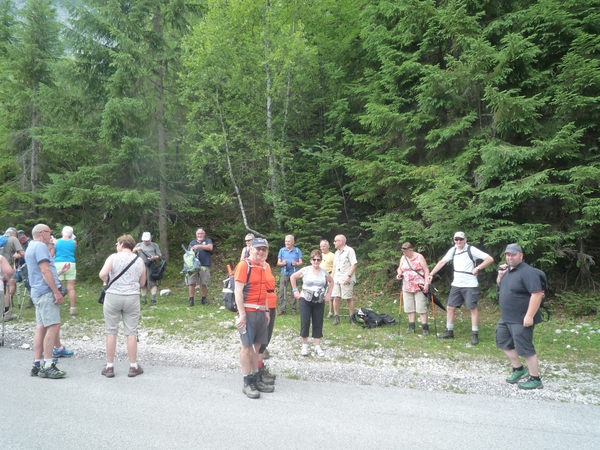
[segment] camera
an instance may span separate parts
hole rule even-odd
[[[503,271],[508,269],[508,265],[507,264],[503,264],[503,265],[498,266],[498,271]]]

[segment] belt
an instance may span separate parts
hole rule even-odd
[[[266,311],[268,310],[267,306],[263,305],[251,304],[244,303],[244,308],[249,309],[254,309],[258,311]]]

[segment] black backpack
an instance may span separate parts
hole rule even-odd
[[[223,281],[224,285],[222,292],[223,294],[223,302],[226,309],[232,312],[237,312],[238,310],[237,305],[235,299],[235,283],[234,276],[233,274]],[[252,267],[247,261],[245,261],[248,267],[247,272],[247,279],[249,282]]]
[[[542,316],[542,320],[549,321],[551,316],[551,311],[546,301],[547,299],[546,294],[548,287],[548,281],[545,272],[539,269],[532,267],[536,272],[539,276],[542,289],[542,301],[540,305],[540,313]]]
[[[150,278],[155,281],[159,281],[163,279],[164,273],[166,269],[166,262],[164,261],[159,262],[161,263],[155,263],[148,268],[150,269],[149,274]]]
[[[377,327],[383,325],[392,325],[396,323],[396,319],[386,314],[379,314],[369,309],[363,308],[359,308],[356,313],[356,318],[360,320],[363,324],[363,328],[372,328]]]

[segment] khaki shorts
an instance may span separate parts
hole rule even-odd
[[[210,272],[209,267],[203,266],[199,272],[195,272],[185,277],[185,281],[186,285],[197,285],[199,284],[207,286],[209,285],[210,276]]]
[[[68,270],[63,274],[59,276],[59,280],[62,281],[72,280],[76,280],[76,263],[70,263],[71,265],[70,269]],[[57,262],[59,263],[55,263],[55,265],[57,272],[61,272],[60,271],[66,263],[67,262]]]
[[[50,292],[38,297],[31,298],[36,308],[36,324],[46,327],[61,323],[59,305],[55,304],[55,300],[54,293]]]
[[[353,290],[354,282],[350,282],[350,283],[346,285],[338,283],[335,283],[333,288],[332,297],[339,297],[344,300],[348,300],[353,298]]]
[[[137,330],[140,314],[140,309],[139,294],[127,295],[120,295],[112,294],[107,292],[105,298],[103,309],[105,321],[106,334],[117,335],[120,319],[123,318],[124,336],[137,335]]]
[[[405,313],[412,313],[416,312],[419,314],[425,314],[427,311],[427,299],[426,295],[422,292],[404,292],[404,290],[402,294],[403,302],[403,308]]]

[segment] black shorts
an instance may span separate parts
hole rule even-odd
[[[512,350],[516,349],[519,356],[526,357],[532,356],[536,354],[535,348],[533,344],[533,338],[534,326],[526,327],[522,324],[512,323],[506,323],[501,320],[497,323],[496,334],[496,346],[501,349],[506,350]]]
[[[459,307],[466,303],[467,309],[472,309],[477,307],[479,291],[478,287],[460,287],[452,286],[451,289],[448,300],[448,306]]]

